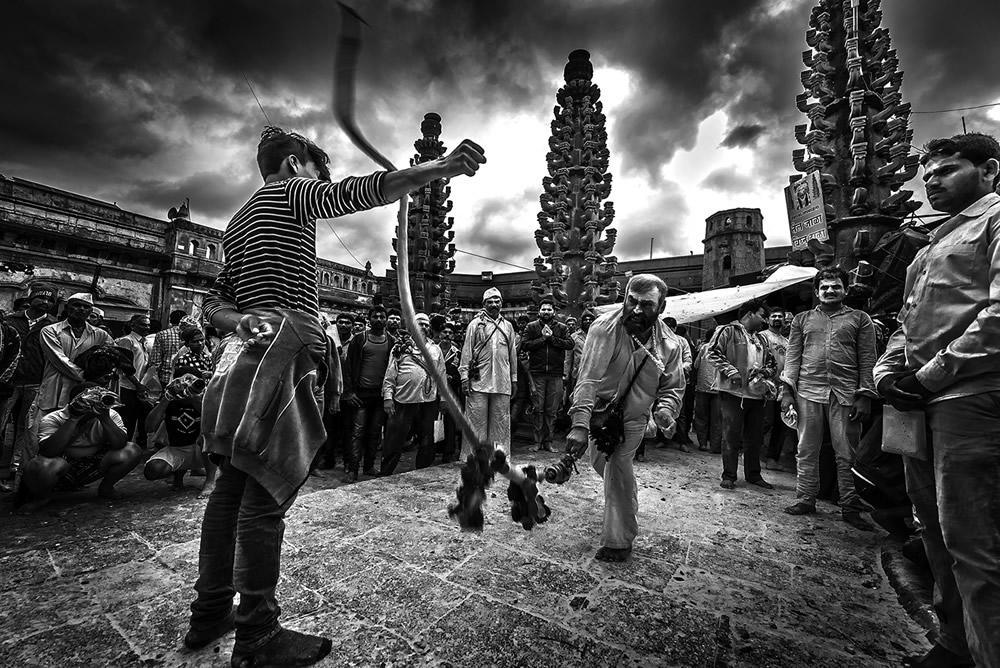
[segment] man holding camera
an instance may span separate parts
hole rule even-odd
[[[141,452],[135,444],[127,442],[124,422],[112,406],[119,405],[118,396],[95,383],[83,382],[70,389],[71,400],[66,407],[47,414],[41,421],[39,428],[39,454],[26,464],[22,484],[15,499],[19,512],[26,513],[39,509],[50,501],[52,492],[57,489],[78,489],[99,479],[98,496],[114,500],[122,497],[113,487],[138,464]]]
[[[483,295],[483,309],[468,325],[459,368],[463,391],[466,397],[466,412],[481,442],[496,444],[509,451],[511,429],[510,414],[511,398],[517,387],[517,348],[513,325],[501,315],[502,297],[499,289],[489,288]],[[472,444],[463,442],[461,459],[472,453]]]
[[[156,452],[145,464],[142,475],[148,480],[158,480],[173,476],[172,490],[183,490],[183,477],[187,471],[205,469],[206,478],[199,497],[207,497],[215,487],[218,467],[203,455],[197,444],[201,431],[202,401],[206,387],[201,371],[193,367],[177,367],[173,379],[164,390],[157,404],[150,412],[144,425],[148,433],[155,434],[162,427],[166,437],[167,445]]]
[[[636,513],[638,508],[637,489],[633,466],[633,456],[643,437],[650,410],[657,425],[668,438],[672,434],[681,408],[685,381],[680,344],[659,318],[664,309],[667,288],[662,280],[652,275],[642,274],[632,277],[627,286],[624,306],[597,318],[590,326],[584,348],[570,414],[572,428],[567,437],[567,451],[580,457],[589,449],[594,468],[604,480],[605,507],[601,545],[594,558],[604,561],[624,561],[630,553],[638,530]],[[614,404],[619,404],[623,436],[610,455],[599,450],[591,435],[591,421],[595,414]]]

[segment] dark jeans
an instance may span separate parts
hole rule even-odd
[[[458,439],[460,435],[458,427],[454,418],[448,411],[445,411],[443,419],[444,431],[444,439],[442,449],[442,462],[447,463],[455,460],[459,451]]]
[[[534,441],[536,446],[546,444],[551,445],[555,434],[555,421],[563,393],[563,379],[559,376],[537,373],[532,376],[532,403],[534,407],[533,422]]]
[[[928,430],[929,461],[904,457],[907,492],[924,527],[921,537],[934,575],[934,608],[940,622],[940,644],[958,655],[972,657],[978,666],[1000,666],[1000,636],[997,632],[997,621],[1000,617],[1000,392],[991,392],[929,404],[925,410]]]
[[[763,432],[767,439],[768,445],[766,458],[772,460],[779,460],[781,455],[784,443],[788,436],[789,430],[781,418],[780,409],[780,402],[775,400],[767,400],[764,409],[765,410]]]
[[[726,392],[720,392],[719,397],[722,423],[723,459],[724,470],[721,478],[736,481],[740,450],[742,449],[744,460],[744,477],[749,483],[760,479],[760,456],[763,440],[764,400],[743,398]]]
[[[418,435],[418,448],[415,467],[419,469],[428,467],[434,463],[435,453],[433,437],[434,423],[439,411],[439,401],[408,404],[395,403],[395,414],[387,418],[379,476],[391,475],[398,464],[406,439],[414,425]]]
[[[275,597],[275,590],[279,577],[280,555],[284,529],[283,518],[295,499],[295,494],[282,506],[255,480],[242,471],[235,468],[227,457],[221,465],[217,484],[207,503],[203,522],[199,555],[199,574],[195,587],[197,598],[191,605],[191,628],[205,630],[222,622],[231,611],[235,592],[240,592],[240,602],[236,617],[236,648],[240,651],[251,651],[265,643],[280,630],[278,620],[280,609]]]
[[[709,447],[712,453],[722,453],[722,429],[719,393],[696,392],[694,421],[697,438],[700,447]]]
[[[362,401],[362,405],[354,409],[350,447],[346,454],[345,469],[350,472],[359,472],[359,465],[363,464],[363,470],[369,470],[374,468],[377,449],[386,417],[383,406],[383,400],[379,394],[362,396],[359,392],[358,397]]]
[[[136,443],[141,447],[146,447],[147,437],[145,423],[147,417],[151,409],[147,403],[139,400],[137,391],[121,387],[119,395],[123,405],[121,415],[125,428],[128,440]]]
[[[686,385],[684,391],[682,409],[678,416],[676,428],[673,438],[674,442],[685,444],[692,443],[689,434],[692,425],[693,417],[695,394],[695,390],[693,385]]]

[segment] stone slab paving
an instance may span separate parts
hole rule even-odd
[[[344,486],[332,478],[310,479],[288,517],[279,596],[286,626],[332,637],[335,650],[323,666],[549,666],[553,667],[664,666],[868,668],[897,665],[902,657],[926,649],[923,630],[907,617],[880,566],[880,553],[891,541],[883,532],[859,533],[840,522],[837,507],[822,504],[816,516],[792,517],[780,512],[793,499],[794,475],[766,472],[778,488],[772,492],[742,485],[733,491],[719,489],[717,456],[652,449],[638,466],[641,533],[631,559],[620,565],[594,561],[602,510],[600,479],[588,468],[563,486],[543,486],[553,519],[528,533],[509,520],[504,484],[493,487],[483,533],[462,533],[445,514],[458,480],[458,468],[442,466]],[[93,489],[62,497],[43,512],[27,517],[10,514],[10,505],[0,506],[0,666],[226,666],[233,634],[199,653],[181,647],[196,570],[200,520],[204,505],[194,485],[179,493],[133,474],[122,484],[129,498],[109,504],[96,499]],[[514,452],[517,459],[548,463],[555,455]]]

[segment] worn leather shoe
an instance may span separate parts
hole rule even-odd
[[[791,515],[801,515],[812,514],[816,512],[815,506],[802,502],[797,502],[791,506],[784,508],[784,512]]]
[[[751,484],[765,489],[772,490],[775,488],[774,485],[766,481],[762,478],[759,478],[755,480],[747,480],[748,484]]]
[[[843,512],[842,515],[843,521],[856,529],[863,531],[873,531],[873,526],[868,522],[862,518],[858,512]]]
[[[725,479],[720,482],[720,487],[731,490],[735,488],[735,482],[732,480]]]
[[[938,644],[936,644],[923,655],[910,657],[904,660],[903,665],[906,668],[975,668],[975,664],[971,659],[965,658],[949,650]]]

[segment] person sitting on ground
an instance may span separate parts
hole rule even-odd
[[[81,382],[70,390],[71,399],[68,405],[44,416],[39,427],[39,454],[26,464],[22,484],[14,504],[23,514],[40,508],[50,501],[52,493],[57,489],[78,489],[94,481],[101,480],[98,490],[98,496],[113,500],[121,498],[121,494],[115,489],[115,484],[127,475],[137,464],[141,453],[135,444],[127,442],[124,423],[113,406],[118,404],[118,396],[93,382]]]
[[[173,476],[172,490],[183,490],[183,475],[188,471],[206,469],[206,479],[199,497],[207,497],[215,487],[217,468],[208,458],[202,456],[198,443],[201,432],[201,405],[206,385],[198,369],[190,367],[179,367],[175,373],[175,377],[165,389],[159,401],[147,417],[146,428],[148,433],[155,434],[162,426],[168,445],[155,453],[144,466],[143,473],[147,480],[158,480]]]

